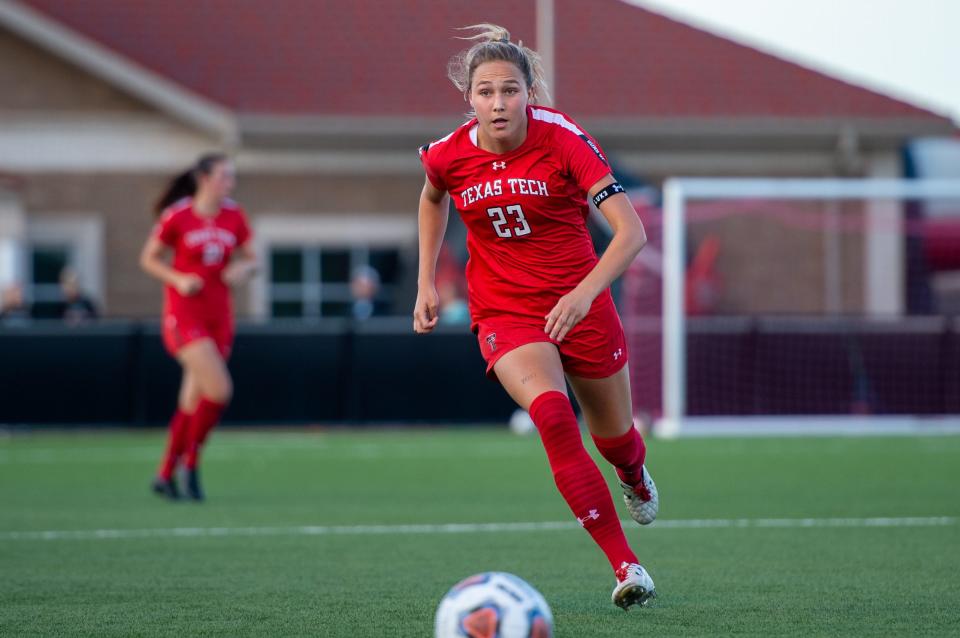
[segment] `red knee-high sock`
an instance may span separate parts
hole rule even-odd
[[[645,460],[646,448],[642,437],[635,427],[630,427],[626,433],[620,436],[611,438],[601,438],[594,435],[592,437],[600,454],[615,467],[618,475],[623,482],[629,485],[636,485],[642,478],[642,468]]]
[[[188,442],[185,463],[186,468],[193,470],[197,467],[200,451],[209,433],[218,422],[225,408],[225,404],[212,401],[202,397],[190,421]]]
[[[158,476],[165,480],[170,480],[179,457],[184,453],[186,445],[188,427],[191,415],[186,414],[178,407],[170,421],[168,428],[167,446],[158,471]]]
[[[636,563],[637,559],[627,543],[608,488],[599,470],[584,447],[578,424],[569,399],[561,392],[551,391],[540,395],[531,404],[529,412],[541,436],[557,487],[576,517],[606,555],[614,570],[618,569],[623,562]]]

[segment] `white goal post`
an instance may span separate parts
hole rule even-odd
[[[662,343],[663,354],[662,417],[654,424],[654,433],[665,436],[674,436],[684,428],[687,417],[687,399],[685,283],[687,208],[690,202],[750,199],[797,200],[921,200],[940,199],[960,201],[960,180],[859,179],[779,178],[687,178],[679,177],[666,180],[663,191],[663,320]],[[903,223],[898,214],[892,222]]]

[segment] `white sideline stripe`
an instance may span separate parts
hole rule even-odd
[[[578,529],[579,525],[576,521],[460,524],[381,525],[261,527],[204,527],[129,529],[18,531],[0,532],[0,541],[31,540],[81,540],[203,537],[362,535],[405,534],[421,535],[438,534],[550,531]],[[951,526],[957,524],[959,518],[950,516],[932,517],[816,518],[781,519],[685,519],[656,521],[647,529],[777,528],[842,528]],[[627,529],[636,528],[632,520],[621,520]]]

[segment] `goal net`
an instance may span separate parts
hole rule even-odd
[[[647,416],[659,434],[718,433],[724,430],[888,431],[892,428],[925,429],[960,426],[960,321],[954,316],[960,313],[960,181],[849,179],[773,179],[681,178],[666,181],[662,204],[637,205],[648,231],[649,244],[623,278],[621,304],[629,347],[635,411]]]

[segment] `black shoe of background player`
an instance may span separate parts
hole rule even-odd
[[[197,501],[202,501],[205,499],[203,490],[200,484],[198,469],[190,469],[186,471],[186,477],[185,485],[186,495],[191,499]]]
[[[179,500],[181,496],[179,491],[175,483],[172,479],[164,479],[157,476],[151,483],[151,490],[158,495],[171,500]]]

